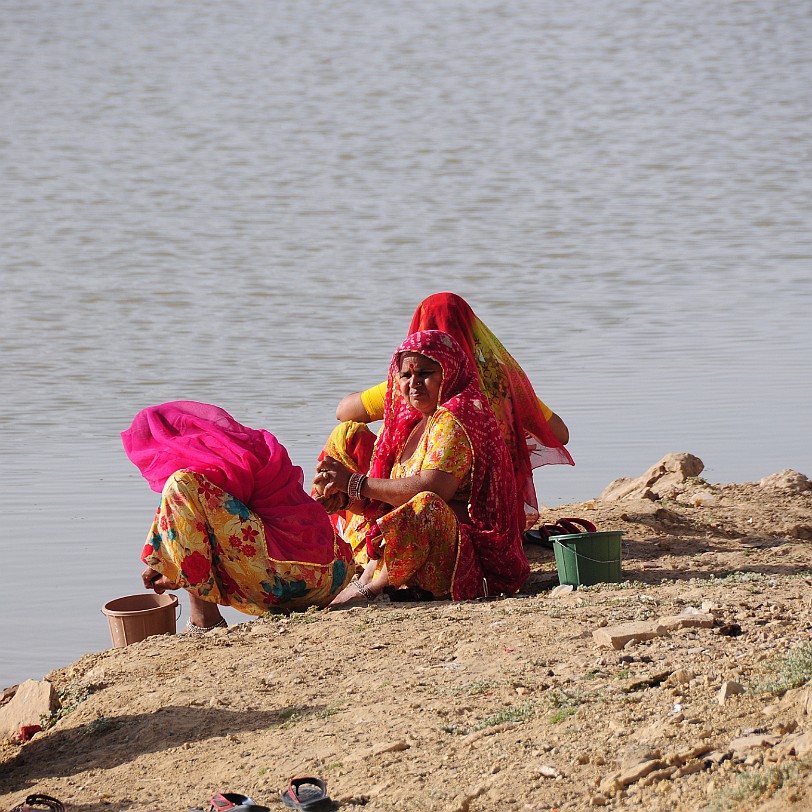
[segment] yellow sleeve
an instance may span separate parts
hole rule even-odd
[[[552,416],[553,412],[539,397],[538,401],[543,413],[546,420],[549,421],[550,417]]]
[[[461,480],[470,472],[473,462],[473,451],[466,431],[453,414],[445,409],[438,409],[430,426],[426,452],[421,464],[421,470],[437,470],[454,475]]]
[[[384,412],[384,402],[387,383],[384,381],[378,385],[361,393],[361,397],[363,405],[371,421],[382,420]]]

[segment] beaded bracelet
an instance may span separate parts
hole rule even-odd
[[[355,501],[361,498],[361,489],[368,476],[359,473],[355,473],[350,476],[349,480],[347,493],[349,497],[350,501]]]

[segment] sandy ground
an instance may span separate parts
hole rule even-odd
[[[812,682],[793,687],[770,685],[786,673],[787,653],[810,649],[812,607],[812,492],[757,483],[710,485],[695,477],[675,489],[673,498],[587,502],[545,511],[545,520],[582,515],[603,530],[623,530],[623,581],[554,594],[558,582],[553,552],[542,546],[526,545],[533,572],[521,595],[481,602],[411,604],[383,602],[347,610],[252,620],[195,640],[169,635],[88,656],[48,676],[63,696],[64,708],[55,724],[23,745],[6,742],[0,747],[0,809],[10,809],[35,790],[59,797],[71,811],[208,809],[216,791],[242,792],[273,809],[283,809],[279,794],[293,775],[321,775],[337,808],[377,810],[578,810],[602,807],[614,810],[812,810]],[[616,650],[597,643],[593,631],[703,609],[714,614],[713,626],[678,629]],[[720,686],[733,681],[744,690],[720,702]]]

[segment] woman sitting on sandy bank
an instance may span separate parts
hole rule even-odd
[[[526,528],[532,526],[539,518],[537,497],[532,474],[534,468],[548,464],[575,464],[564,446],[569,441],[569,431],[563,420],[538,398],[525,372],[492,332],[475,314],[467,302],[460,296],[448,292],[435,294],[423,300],[414,313],[408,333],[426,330],[440,330],[451,335],[465,352],[477,373],[480,386],[487,398],[509,450],[515,477],[518,509]],[[336,410],[337,420],[367,423],[383,419],[386,381],[363,392],[351,393],[342,399]]]
[[[249,615],[262,615],[269,610],[326,606],[349,582],[355,569],[349,546],[335,534],[328,515],[303,489],[303,471],[292,464],[286,450],[271,433],[242,426],[221,408],[191,401],[180,401],[142,409],[122,437],[126,453],[154,490],[161,493],[161,500],[142,554],[144,587],[158,593],[183,587],[190,595],[190,619],[185,632],[195,635],[226,624],[217,605],[230,606]]]
[[[332,601],[334,606],[374,599],[386,588],[410,587],[427,597],[461,600],[518,591],[530,571],[523,549],[510,454],[466,353],[448,334],[438,331],[422,331],[409,336],[396,351],[390,364],[382,427],[372,449],[372,433],[364,424],[342,424],[332,433],[314,478],[315,495],[329,510],[346,509],[354,514],[343,531],[364,571],[361,575]]]

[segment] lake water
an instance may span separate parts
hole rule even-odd
[[[812,307],[812,6],[805,0],[776,2],[625,0],[616,3],[467,0],[350,3],[346,0],[170,3],[136,0],[1,0],[0,5],[0,284],[0,494],[3,589],[0,595],[0,686],[43,674],[111,643],[101,606],[112,598],[140,591],[140,549],[157,501],[121,450],[119,435],[142,406],[189,398],[221,405],[242,422],[274,432],[309,476],[341,395],[379,382],[417,304],[429,293],[450,289],[463,295],[526,369],[542,397],[569,424],[576,467],[548,467],[536,473],[541,500],[549,506],[595,497],[614,477],[638,475],[671,450],[700,456],[711,482],[752,481],[788,467],[812,474],[810,311]]]

